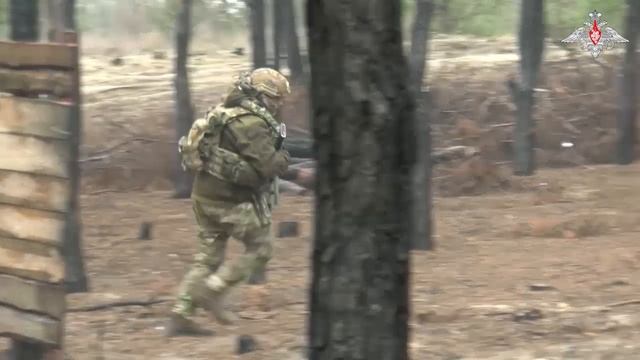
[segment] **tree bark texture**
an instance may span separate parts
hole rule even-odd
[[[194,112],[191,100],[189,84],[187,64],[188,60],[188,51],[191,33],[191,20],[192,0],[184,0],[180,2],[180,9],[176,21],[176,51],[175,74],[175,85],[176,107],[175,119],[176,123],[176,144],[180,137],[187,134],[192,124]],[[182,169],[179,157],[177,155],[175,163],[175,168],[174,185],[176,198],[188,198],[191,192],[193,177]]]
[[[283,0],[272,0],[273,30],[272,34],[273,52],[273,68],[276,70],[280,70],[281,65],[280,62],[282,56],[281,52],[282,48],[283,32]]]
[[[283,0],[283,13],[284,23],[286,24],[285,31],[287,38],[287,55],[288,67],[290,71],[290,77],[294,80],[299,79],[303,74],[303,66],[300,51],[299,40],[297,32],[297,26],[295,6],[293,0]]]
[[[65,288],[68,293],[77,293],[89,291],[89,285],[84,262],[84,257],[82,249],[82,225],[79,200],[81,179],[80,154],[80,148],[82,141],[82,109],[81,82],[80,37],[75,26],[75,2],[71,0],[63,0],[62,5],[64,9],[60,25],[70,31],[76,31],[75,42],[77,46],[76,59],[76,70],[74,74],[74,103],[73,107],[70,133],[71,133],[69,170],[70,178],[70,193],[69,208],[65,225],[65,238],[63,246],[63,254],[65,261]],[[62,38],[63,29],[58,29],[54,31],[59,34],[58,40]]]
[[[425,75],[428,36],[432,17],[434,10],[433,0],[416,0],[416,9],[412,32],[411,47],[409,58],[411,75],[412,87],[419,111],[415,117],[417,133],[416,140],[418,161],[412,175],[414,200],[412,214],[415,218],[412,221],[411,237],[412,241],[412,248],[416,250],[433,250],[434,244],[432,235],[433,231],[431,188],[431,138],[429,110],[430,106],[426,104],[421,89]]]
[[[408,360],[409,278],[410,221],[405,213],[411,202],[410,172],[415,163],[414,122],[414,99],[408,83],[408,66],[403,54],[401,27],[401,4],[399,0],[347,0],[343,1],[317,0],[306,3],[310,52],[313,130],[318,167],[317,171],[312,285],[310,291],[310,326],[309,330],[310,360]]]
[[[618,164],[625,165],[632,163],[634,159],[634,147],[636,143],[637,133],[636,119],[637,115],[637,84],[638,80],[637,73],[638,61],[636,52],[638,39],[640,36],[640,2],[636,0],[627,0],[626,37],[629,41],[626,45],[626,51],[622,68],[619,74],[619,83],[620,89],[619,104],[617,118],[617,151],[616,158]]]
[[[534,155],[535,141],[535,126],[533,117],[534,97],[534,88],[537,80],[544,47],[544,13],[542,0],[533,0],[523,2],[520,8],[519,48],[520,52],[520,83],[513,80],[507,81],[514,102],[517,108],[516,123],[514,131],[514,174],[522,176],[532,175],[536,168]]]
[[[39,17],[38,0],[10,0],[10,6],[9,10],[10,14],[10,38],[14,41],[38,41],[39,37]]]
[[[266,52],[265,29],[265,11],[264,0],[249,0],[248,3],[250,7],[250,20],[251,38],[252,48],[253,68],[260,68],[266,66]]]

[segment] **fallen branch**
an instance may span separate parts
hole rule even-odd
[[[67,312],[89,312],[102,310],[114,308],[118,307],[135,306],[149,306],[167,302],[172,300],[168,298],[157,298],[159,299],[135,300],[124,300],[104,303],[100,304],[84,306],[73,308],[67,309]]]
[[[634,299],[630,300],[618,302],[612,303],[604,306],[609,308],[620,307],[630,305],[640,305],[640,299]]]
[[[111,146],[99,151],[88,157],[83,159],[78,160],[80,163],[93,161],[97,161],[106,159],[110,157],[112,152],[119,148],[134,142],[155,143],[161,143],[174,144],[174,142],[167,141],[150,138],[140,137],[132,137],[117,143]]]

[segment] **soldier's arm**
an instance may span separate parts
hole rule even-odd
[[[266,180],[282,175],[287,169],[289,161],[289,155],[287,151],[283,150],[276,150],[273,136],[271,130],[263,120],[255,116],[245,116],[235,121],[228,125],[227,130],[235,149],[239,155],[253,167],[260,177]]]

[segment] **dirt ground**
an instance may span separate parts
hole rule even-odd
[[[640,250],[636,238],[640,233],[639,166],[584,165],[563,169],[543,169],[531,178],[512,178],[505,164],[491,163],[490,169],[507,185],[487,186],[488,191],[453,191],[437,185],[435,201],[436,252],[413,254],[413,305],[411,350],[413,359],[532,359],[631,359],[639,357],[640,323]],[[172,118],[173,97],[170,52],[166,59],[147,53],[122,56],[123,65],[111,65],[113,55],[85,54],[83,61],[84,126],[82,212],[85,255],[92,292],[70,295],[65,349],[72,359],[249,359],[298,360],[304,358],[306,308],[312,225],[312,197],[284,197],[274,217],[274,223],[293,220],[302,223],[301,236],[276,239],[275,257],[269,265],[268,283],[265,287],[243,286],[233,295],[232,306],[243,317],[236,326],[221,327],[200,314],[197,321],[217,332],[214,337],[165,339],[162,335],[170,300],[195,251],[196,231],[189,201],[172,199],[170,191],[171,158],[175,152]],[[477,100],[470,94],[451,96],[439,92],[440,120],[450,124],[434,130],[436,144],[472,138],[487,123],[472,117],[480,105],[494,122],[508,121],[511,112],[501,78],[491,88],[477,87],[489,95]],[[224,50],[193,54],[189,64],[194,102],[198,115],[221,96],[234,72],[248,68],[245,57],[237,57]],[[435,38],[432,57],[433,72],[469,61],[486,70],[492,64],[503,76],[506,63],[510,70],[517,58],[512,41],[479,40],[474,43]],[[459,181],[460,186],[487,178],[485,169],[475,175],[463,165],[436,174],[436,183]],[[82,312],[83,307],[118,301],[160,299],[155,305],[117,307]],[[247,355],[234,355],[238,336],[244,334],[255,336],[259,349]],[[152,240],[137,239],[142,222],[152,222]],[[571,85],[559,82],[556,90],[573,96]],[[434,85],[447,89],[450,85],[435,73]],[[615,111],[592,116],[612,122]],[[471,88],[471,77],[450,87]],[[294,107],[291,121],[305,128]],[[230,248],[230,257],[242,250],[236,243]],[[592,151],[610,151],[602,147],[584,146]],[[477,123],[463,127],[469,117]],[[471,192],[479,196],[452,196]],[[588,94],[591,88],[575,90]]]
[[[599,166],[593,168],[543,171],[527,181],[530,189],[517,193],[497,193],[485,196],[436,198],[436,252],[413,254],[413,306],[411,351],[414,359],[632,359],[640,353],[637,343],[640,338],[640,302],[625,304],[619,302],[638,300],[640,285],[640,249],[637,244],[640,228],[640,193],[637,188],[640,166]],[[312,198],[285,197],[274,221],[293,220],[303,223],[300,237],[276,239],[275,259],[270,263],[267,287],[244,286],[235,293],[231,305],[243,317],[237,326],[221,327],[200,314],[198,321],[217,332],[214,337],[165,339],[161,334],[170,303],[67,314],[67,350],[74,359],[301,359],[305,336],[306,306],[311,238]],[[196,233],[188,201],[170,199],[170,192],[141,193],[106,193],[82,196],[85,248],[92,293],[69,295],[70,309],[118,300],[170,297],[196,249]],[[236,337],[244,333],[255,336],[260,350],[240,357],[235,356]],[[153,240],[137,239],[141,222],[153,222]],[[239,251],[239,246],[232,247],[231,256]]]

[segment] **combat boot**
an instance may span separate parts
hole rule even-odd
[[[166,337],[187,336],[209,336],[214,335],[212,331],[205,329],[196,324],[193,320],[187,318],[179,314],[172,312],[169,319],[168,323],[166,327]]]
[[[203,302],[202,306],[205,311],[207,311],[210,317],[215,319],[219,324],[224,325],[231,325],[235,323],[238,319],[236,315],[231,311],[225,308],[225,300],[229,292],[228,288],[223,290],[215,291],[210,291],[207,299]]]

